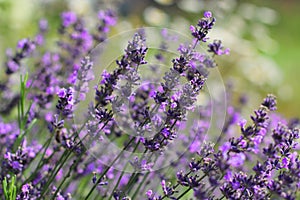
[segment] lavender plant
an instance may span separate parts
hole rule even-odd
[[[40,21],[40,29],[35,39],[23,39],[19,41],[15,54],[9,52],[5,65],[6,78],[1,82],[1,102],[11,98],[10,103],[1,105],[0,131],[1,153],[0,194],[6,199],[113,199],[117,200],[134,199],[163,200],[161,199],[296,199],[300,184],[300,159],[297,152],[299,135],[299,120],[286,120],[276,113],[277,104],[275,95],[268,95],[247,122],[243,117],[242,111],[246,104],[245,98],[241,97],[238,106],[231,101],[226,110],[227,116],[221,132],[213,135],[207,135],[213,105],[208,103],[200,107],[196,104],[200,94],[205,92],[205,85],[212,70],[218,66],[214,58],[230,53],[220,40],[209,41],[208,35],[216,21],[211,12],[207,11],[195,26],[190,26],[192,40],[178,47],[178,56],[168,61],[164,53],[168,47],[168,38],[172,41],[164,29],[163,34],[164,41],[155,55],[157,62],[169,64],[161,80],[155,77],[156,83],[142,79],[141,70],[147,66],[148,61],[147,32],[141,28],[133,35],[122,55],[115,61],[115,70],[93,74],[94,63],[90,53],[97,44],[106,40],[111,27],[116,24],[116,13],[110,9],[98,13],[99,24],[93,29],[88,29],[83,19],[72,12],[62,12],[58,33],[60,37],[55,50],[47,50],[44,42],[48,26],[45,20]],[[19,91],[15,91],[12,83],[13,75],[23,68],[27,59],[31,63],[30,72],[20,78]],[[81,109],[81,101],[92,101],[80,117],[85,119],[83,123],[76,122],[75,109]],[[89,83],[96,78],[100,79],[94,90],[94,99],[88,99]],[[177,155],[170,163],[167,158],[170,151]],[[189,113],[193,113],[192,117],[193,123],[189,128]],[[177,141],[182,142],[185,148],[180,150]],[[152,73],[157,73],[157,66],[151,66]],[[200,47],[205,48],[206,53],[199,51]],[[114,152],[113,144],[118,147],[118,151]],[[228,89],[228,98],[232,95]],[[216,136],[219,138],[213,143]]]

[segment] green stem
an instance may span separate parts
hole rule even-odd
[[[54,194],[51,199],[52,200],[54,200],[56,196],[60,189],[67,179],[68,178],[70,177],[71,173],[76,166],[80,161],[80,156],[71,166],[68,171],[68,172],[62,181],[59,186],[56,190]]]
[[[27,183],[31,181],[32,179],[33,181],[33,179],[39,170],[42,166],[42,163],[45,162],[44,156],[45,156],[47,150],[51,143],[53,136],[53,134],[45,143],[42,149],[45,148],[40,160],[39,161],[36,168],[32,174],[23,182],[26,183]]]
[[[72,149],[68,150],[65,151],[60,159],[60,161],[63,160],[62,162],[56,165],[54,171],[53,169],[49,179],[48,180],[46,184],[46,188],[45,186],[44,189],[41,193],[41,197],[43,197],[43,196],[48,189],[49,186],[59,171],[63,166],[71,154],[73,149],[74,149],[79,146],[81,142],[79,142],[75,145],[74,145]],[[103,125],[99,131],[99,132],[103,130],[103,129],[107,124],[109,120],[108,119],[104,125]],[[84,128],[85,124],[84,123],[80,129],[80,131]],[[85,137],[81,140],[84,140],[85,139],[87,135],[85,135]],[[83,154],[85,151],[81,153]],[[63,161],[64,156],[65,158]]]
[[[135,190],[134,194],[133,194],[131,199],[134,200],[139,191],[143,185],[145,181],[146,181],[148,176],[149,176],[150,172],[147,172],[144,176],[142,181],[141,182],[138,186],[139,187]]]
[[[113,192],[117,189],[122,177],[123,177],[124,174],[127,167],[129,163],[130,162],[127,162],[123,170],[122,169],[122,173],[121,173],[119,178],[111,194],[109,198],[109,200],[112,198],[113,194]],[[132,153],[135,153],[140,143],[140,142],[139,140],[135,147]],[[131,157],[131,155],[129,159],[130,161]],[[129,185],[129,182],[128,183]]]
[[[190,187],[182,193],[178,198],[177,196],[177,200],[181,199],[181,198],[187,194],[192,188]]]
[[[136,180],[139,173],[133,173],[130,177],[130,178],[125,189],[124,190],[125,194],[128,190],[128,194],[129,194],[132,188],[132,184],[131,186],[132,182],[134,182]],[[140,160],[141,160],[141,162],[144,157],[148,150],[149,149],[145,149],[145,150]]]
[[[70,151],[65,151],[62,156],[61,160],[63,161],[61,162],[55,166],[55,168],[53,169],[49,179],[48,180],[44,187],[44,188],[41,193],[41,197],[45,196],[44,195],[48,190],[50,185],[59,171],[65,163],[71,154],[72,151],[68,150]]]
[[[96,183],[93,186],[86,197],[85,196],[85,200],[89,199],[89,198],[97,186],[101,181],[102,179],[113,165],[121,156],[125,150],[129,147],[134,140],[135,138],[133,137],[122,150],[118,155],[112,162],[104,171],[98,179]]]
[[[115,186],[112,191],[111,195],[110,195],[108,200],[111,200],[113,196],[114,191],[117,189],[120,182],[122,178],[125,173],[125,170],[128,164],[128,162],[125,166],[125,168],[120,175],[116,184],[115,185]]]
[[[207,175],[208,174],[204,174],[201,178],[200,176],[200,179],[196,181],[198,182],[202,181]],[[181,184],[178,183],[172,188],[175,189]],[[186,174],[187,176],[192,173],[192,171],[190,171]],[[165,194],[161,199],[163,199],[167,197]],[[191,188],[190,187],[190,189],[191,189]]]

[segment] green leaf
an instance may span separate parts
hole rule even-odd
[[[3,191],[5,196],[5,199],[8,200],[7,186],[7,181],[6,177],[5,177],[2,183],[3,187]]]

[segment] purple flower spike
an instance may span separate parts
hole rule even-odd
[[[265,101],[261,104],[266,107],[271,111],[275,111],[277,109],[276,104],[277,104],[276,99],[277,98],[273,95],[269,95],[263,100]]]
[[[70,87],[67,89],[63,88],[59,90],[58,95],[59,98],[58,103],[56,106],[56,107],[60,113],[61,112],[64,116],[71,117],[71,115],[73,112],[74,99],[73,94],[74,96],[74,91],[72,87]]]
[[[71,12],[63,12],[61,15],[62,23],[64,27],[68,27],[73,24],[77,21],[77,17],[75,13]]]
[[[48,30],[48,21],[44,19],[41,19],[39,22],[39,28],[41,32],[44,32]]]
[[[22,49],[26,46],[25,45],[30,41],[26,38],[25,38],[21,40],[20,40],[17,45],[17,48]]]
[[[103,20],[103,24],[104,23],[108,26],[113,26],[115,25],[117,21],[115,13],[111,10],[107,10],[105,11],[99,11],[98,15],[98,19]]]
[[[57,94],[59,98],[65,98],[66,94],[67,94],[67,90],[65,88],[61,88]]]
[[[205,41],[209,38],[206,37],[210,29],[214,26],[215,22],[215,18],[212,17],[212,13],[208,11],[207,10],[204,14],[204,18],[200,19],[198,22],[198,27],[190,26],[190,30],[191,30],[193,36],[199,41],[200,41],[207,42]]]
[[[222,55],[227,54],[225,55],[229,54],[229,50],[228,48],[224,49],[223,45],[222,47],[222,42],[219,40],[215,40],[214,42],[208,45],[209,49],[208,48],[208,52],[211,52],[216,55]]]

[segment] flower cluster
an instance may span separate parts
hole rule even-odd
[[[0,131],[0,181],[0,195],[4,195],[5,199],[57,199],[61,200],[78,199],[104,199],[113,200],[146,199],[150,200],[177,199],[226,199],[297,199],[300,186],[300,157],[298,153],[299,119],[286,120],[276,113],[277,101],[275,95],[268,95],[250,117],[248,121],[243,116],[247,98],[240,96],[237,106],[233,103],[226,107],[226,117],[224,126],[216,120],[217,126],[210,129],[213,110],[220,110],[210,102],[197,107],[197,101],[201,101],[200,94],[205,92],[205,85],[213,68],[217,67],[215,57],[230,53],[220,40],[209,41],[208,35],[216,21],[211,12],[205,12],[197,25],[189,27],[194,40],[178,46],[179,55],[168,62],[168,57],[163,54],[176,37],[169,34],[165,28],[162,33],[161,49],[154,53],[147,46],[148,36],[145,29],[139,29],[128,43],[123,55],[114,62],[115,69],[111,71],[104,70],[95,89],[94,99],[87,98],[91,81],[99,75],[92,71],[94,66],[93,59],[88,55],[97,43],[105,41],[111,28],[116,24],[116,13],[109,9],[98,12],[97,24],[92,30],[86,25],[84,18],[71,11],[64,12],[60,15],[61,21],[58,33],[57,49],[42,50],[38,47],[44,45],[44,35],[48,28],[47,20],[40,20],[39,31],[34,40],[28,38],[18,41],[15,55],[10,50],[7,55],[5,79],[0,83],[1,101],[11,100],[1,106]],[[21,78],[20,91],[14,92],[12,75],[17,73],[22,65],[22,59],[32,59],[31,73]],[[150,65],[150,76],[160,73],[159,64],[167,64],[171,66],[163,72],[163,78],[142,76],[140,71],[145,69],[152,54],[158,64]],[[91,102],[85,112],[75,113],[83,100]],[[200,44],[206,48],[206,52],[198,52]],[[74,118],[84,118],[83,122]],[[227,92],[228,100],[232,94]],[[220,135],[215,133],[218,128]]]
[[[190,28],[191,31],[193,36],[200,41],[201,41],[205,42],[208,38],[206,37],[208,33],[208,31],[212,29],[216,21],[214,17],[212,17],[212,13],[208,11],[204,13],[204,17],[198,21],[197,27],[191,25]]]
[[[120,88],[122,91],[121,95],[126,94],[127,98],[131,93],[131,85],[138,81],[138,77],[136,75],[136,71],[139,65],[146,64],[145,57],[146,51],[147,53],[147,48],[145,47],[143,35],[140,31],[134,36],[133,40],[129,42],[127,47],[125,50],[126,53],[122,56],[121,60],[116,61],[118,68],[111,73],[104,71],[102,75],[103,78],[99,85],[99,86],[96,90],[96,100],[97,104],[96,107],[101,106],[105,106],[114,99],[112,94],[117,84],[117,81],[121,78],[126,79],[127,83],[128,83],[126,87]],[[128,89],[129,87],[129,91],[127,91]]]
[[[56,106],[59,112],[65,116],[69,116],[71,115],[73,111],[74,99],[73,95],[74,91],[72,87],[71,87],[67,89],[63,88],[59,90],[58,95],[59,98],[58,103]]]

